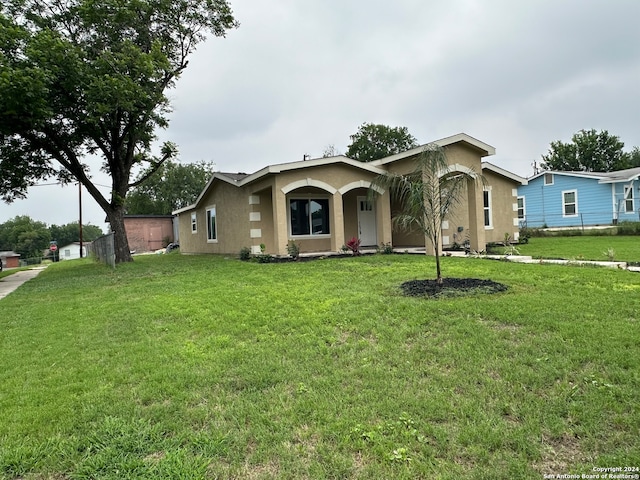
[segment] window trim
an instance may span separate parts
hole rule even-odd
[[[197,214],[196,212],[192,212],[191,215],[191,232],[192,234],[196,234],[197,232]]]
[[[287,197],[287,220],[289,237],[297,239],[318,239],[331,238],[331,195],[313,194],[294,194]],[[293,234],[291,211],[291,202],[297,200],[305,200],[309,202],[316,200],[327,200],[327,211],[328,209],[327,221],[328,233],[314,234],[313,232],[311,216],[310,212],[308,216],[309,222],[309,231],[312,233],[297,235]]]
[[[623,195],[624,202],[625,206],[624,213],[635,213],[635,204],[633,192],[633,185],[631,186],[624,186]],[[628,208],[630,204],[631,208]]]
[[[491,194],[492,190],[489,186],[483,189],[483,221],[485,229],[493,229],[492,200],[492,196]],[[488,224],[487,221],[487,215],[488,217]],[[487,200],[485,203],[485,199]]]
[[[554,185],[554,175],[551,173],[545,173],[544,176],[544,184],[545,186]],[[547,181],[547,179],[550,179],[550,181]]]
[[[210,206],[206,207],[205,211],[205,215],[207,227],[207,243],[218,243],[219,232],[217,222],[217,209],[215,204]],[[214,233],[214,237],[212,238],[210,237],[211,231],[210,219],[211,220],[210,212],[213,211],[214,229],[213,227]]]
[[[578,206],[578,192],[576,188],[571,190],[566,190],[562,191],[562,214],[564,218],[572,217],[576,217],[579,215]],[[565,202],[565,194],[574,193],[574,202]],[[566,214],[566,209],[567,205],[572,205],[572,203],[575,207],[575,211],[571,214]]]
[[[522,201],[522,207],[521,209],[517,202],[517,218],[520,220],[524,220],[526,217],[526,201],[525,196],[519,196],[517,197],[517,201],[518,203],[521,199]],[[522,210],[522,217],[520,214],[520,210]]]

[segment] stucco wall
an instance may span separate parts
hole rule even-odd
[[[519,226],[517,216],[517,183],[486,169],[483,173],[491,192],[491,202],[492,228],[485,228],[485,236],[487,242],[502,242],[504,239],[506,233],[514,239],[518,237]]]

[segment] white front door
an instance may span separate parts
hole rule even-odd
[[[377,245],[376,218],[374,201],[370,200],[365,196],[357,196],[358,210],[358,229],[359,237],[362,246],[372,246]]]

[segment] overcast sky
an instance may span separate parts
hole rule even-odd
[[[240,27],[223,38],[212,38],[200,46],[175,89],[169,93],[174,110],[168,130],[159,132],[160,139],[177,142],[181,162],[214,161],[218,171],[251,173],[267,165],[301,160],[305,154],[318,158],[329,144],[343,154],[359,126],[364,122],[406,127],[421,144],[463,132],[495,147],[497,155],[484,159],[524,177],[533,174],[532,162],[548,151],[551,140],[570,141],[572,134],[582,129],[607,130],[624,141],[626,151],[640,144],[640,1],[636,0],[318,0],[230,0]],[[29,189],[29,199],[0,205],[0,224],[17,215],[26,215],[49,224],[64,224],[78,220],[78,187],[39,186]],[[85,192],[83,199],[83,222],[106,228],[103,213]],[[110,179],[95,175],[97,183],[108,185]]]

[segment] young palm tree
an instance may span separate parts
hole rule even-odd
[[[405,174],[400,174],[389,172],[379,176],[372,182],[372,187],[378,187],[389,190],[391,195],[399,201],[402,210],[393,220],[394,224],[404,230],[419,230],[429,239],[435,252],[436,264],[437,283],[443,283],[440,262],[440,243],[442,224],[454,207],[459,204],[466,190],[468,182],[477,180],[478,176],[473,171],[467,172],[451,171],[443,148],[434,144],[430,144],[425,146],[422,152],[416,160],[415,169]],[[376,193],[372,188],[370,192]]]

